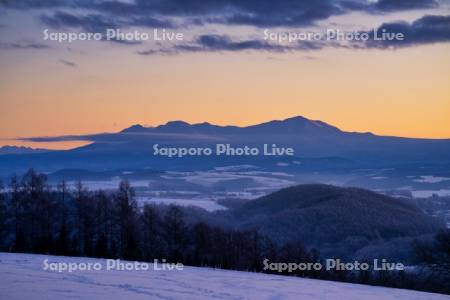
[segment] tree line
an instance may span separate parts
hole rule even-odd
[[[311,261],[318,258],[314,251],[309,251],[299,244],[289,245],[279,248],[268,238],[261,235],[255,230],[228,230],[201,222],[193,224],[186,223],[183,208],[173,205],[166,207],[153,204],[137,205],[135,192],[128,181],[122,181],[116,191],[88,191],[80,181],[73,188],[63,181],[54,187],[47,184],[46,176],[29,169],[22,178],[13,175],[7,187],[2,184],[0,188],[0,247],[2,251],[38,253],[43,254],[93,257],[151,261],[155,259],[165,259],[170,262],[179,262],[191,265],[253,271],[261,271],[262,260],[267,256],[273,258],[275,254],[285,252],[293,259]]]
[[[0,183],[0,251],[73,256],[83,256],[103,258],[118,258],[130,260],[152,261],[156,259],[182,263],[186,265],[258,272],[274,272],[263,268],[263,259],[268,259],[272,262],[296,262],[311,263],[322,262],[318,250],[305,248],[301,241],[278,244],[254,230],[239,230],[227,229],[202,222],[192,224],[186,222],[184,209],[174,205],[164,206],[151,204],[137,205],[135,192],[128,181],[122,181],[116,191],[88,191],[80,181],[71,188],[64,180],[53,187],[48,184],[46,176],[31,169],[21,177],[13,176],[7,184]],[[426,267],[427,281],[424,280],[423,272],[363,272],[300,270],[291,273],[283,272],[281,274],[323,279],[444,292],[450,291],[442,281],[442,276],[430,275],[432,268]],[[448,263],[450,252],[450,233],[444,232],[431,244],[416,244],[417,253],[422,256],[418,263],[427,266],[436,266],[436,261]],[[448,269],[439,268],[440,274],[448,275]],[[444,253],[439,257],[436,253]]]

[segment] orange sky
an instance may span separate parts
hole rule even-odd
[[[158,125],[171,120],[184,120],[188,122],[208,122],[223,125],[250,125],[274,119],[282,119],[298,115],[321,120],[347,131],[371,132],[382,135],[433,138],[450,138],[450,44],[427,45],[393,50],[350,50],[329,48],[325,50],[283,54],[259,52],[213,53],[186,54],[171,56],[139,56],[128,48],[104,43],[79,44],[78,50],[61,52],[61,48],[42,51],[22,50],[0,50],[0,145],[24,143],[4,139],[17,137],[46,136],[118,131],[133,124]],[[72,68],[59,63],[59,59],[75,61],[78,67]],[[74,144],[41,145],[56,148],[71,148]]]
[[[0,83],[1,97],[0,137],[56,135],[116,131],[135,123],[155,125],[178,119],[193,122],[207,121],[218,124],[248,125],[273,119],[280,119],[298,115],[322,120],[349,131],[371,131],[378,134],[414,137],[450,138],[450,46],[434,45],[391,51],[372,50],[368,51],[326,50],[313,54],[314,60],[301,54],[268,55],[264,54],[190,54],[178,57],[152,57],[130,56],[125,53],[104,53],[100,56],[78,57],[79,68],[73,69],[45,60],[45,52],[31,60],[26,53],[15,57],[18,61],[11,61],[2,56],[0,66],[2,70]]]

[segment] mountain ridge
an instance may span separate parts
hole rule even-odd
[[[218,133],[231,134],[239,132],[260,133],[261,131],[276,132],[279,130],[286,130],[289,132],[295,132],[299,130],[319,130],[333,132],[343,132],[338,128],[320,120],[312,120],[299,115],[281,120],[272,120],[265,122],[246,126],[224,125],[225,126],[212,124],[208,122],[196,123],[190,123],[180,120],[169,121],[164,124],[153,127],[146,127],[140,124],[135,124],[120,131],[120,133],[132,133],[159,132],[172,133],[176,132],[189,133]]]
[[[43,153],[32,153],[18,157],[8,157],[14,155],[2,155],[0,162],[0,172],[7,173],[23,171],[32,166],[47,171],[53,171],[69,168],[86,168],[92,170],[103,170],[144,167],[165,170],[189,170],[208,169],[229,165],[250,164],[272,171],[279,170],[282,165],[285,171],[296,172],[305,171],[305,166],[289,161],[294,158],[317,158],[336,157],[353,163],[344,165],[348,168],[395,168],[399,167],[417,170],[424,166],[435,166],[436,171],[450,165],[450,139],[422,139],[382,136],[371,133],[347,132],[325,122],[299,116],[281,120],[274,120],[246,127],[213,125],[207,122],[191,124],[183,121],[171,121],[155,127],[146,127],[136,124],[115,133],[106,133],[52,137],[36,137],[21,140],[36,142],[52,142],[76,140],[90,141],[90,144],[73,149]],[[153,150],[156,143],[161,147],[195,148],[199,147],[215,149],[218,144],[226,144],[232,147],[251,147],[260,149],[259,156],[188,156],[177,159],[156,155]],[[265,156],[262,150],[265,145],[294,149],[294,156]],[[332,169],[345,167],[340,164],[323,163],[321,169],[327,166]]]

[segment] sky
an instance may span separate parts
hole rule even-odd
[[[22,137],[55,136],[118,131],[134,124],[154,126],[173,120],[182,120],[192,123],[208,122],[221,125],[248,125],[300,115],[311,119],[324,121],[346,131],[371,132],[382,135],[431,138],[450,138],[450,2],[434,0],[384,0],[374,1],[356,0],[280,1],[232,0],[206,1],[187,0],[147,1],[28,0],[20,1],[0,0],[0,145],[19,145],[67,149],[84,143],[39,144],[17,140]],[[370,35],[367,41],[306,40],[286,42],[265,38],[267,32],[276,35],[326,31],[328,29]],[[45,40],[45,30],[49,33],[102,33],[102,40],[72,41]],[[130,32],[146,33],[152,37],[147,41],[132,40],[128,41],[106,40],[104,32],[109,28]],[[372,32],[384,30],[405,35],[402,41],[375,41]],[[182,40],[154,41],[154,29],[184,35]]]

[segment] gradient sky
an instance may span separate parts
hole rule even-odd
[[[9,139],[19,137],[46,136],[118,131],[133,124],[156,125],[172,120],[183,120],[194,123],[206,121],[217,124],[247,125],[299,115],[327,122],[343,130],[412,137],[450,138],[450,16],[447,2],[415,0],[417,7],[392,7],[389,1],[369,2],[355,0],[359,9],[346,8],[336,13],[331,7],[326,15],[306,20],[291,18],[287,24],[266,16],[271,14],[249,4],[242,7],[230,0],[232,9],[225,14],[224,8],[197,8],[187,13],[172,11],[165,7],[151,7],[158,21],[167,22],[171,31],[184,32],[186,39],[182,42],[165,41],[160,43],[148,42],[133,45],[102,41],[63,43],[43,41],[43,30],[80,32],[111,24],[104,20],[112,20],[114,26],[151,32],[155,21],[139,21],[131,15],[123,16],[109,6],[81,7],[59,4],[54,0],[47,5],[36,6],[30,1],[6,2],[0,9],[0,145],[10,144],[57,148],[69,148],[79,144],[36,145]],[[303,47],[280,49],[263,41],[263,30],[267,28],[279,32],[316,30],[331,27],[346,30],[368,30],[379,27],[382,23],[399,26],[411,33],[411,40],[400,45],[370,44],[351,46],[322,45],[306,51]],[[140,17],[140,10],[150,9],[134,1],[120,2]],[[250,10],[251,19],[229,18],[231,12]],[[279,19],[284,21],[285,7],[267,8],[280,14]],[[427,24],[425,15],[443,17]],[[115,1],[94,1],[102,5],[119,3]],[[200,36],[216,37],[211,43]],[[308,6],[298,8],[307,11],[318,8]],[[210,23],[211,15],[221,19]]]

